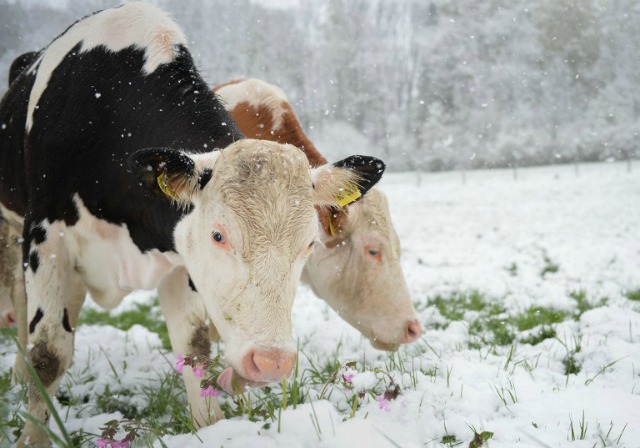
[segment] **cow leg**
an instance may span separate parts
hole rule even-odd
[[[167,324],[170,339],[174,353],[185,355],[201,355],[210,356],[211,346],[209,338],[209,330],[205,322],[206,314],[203,302],[199,294],[190,289],[188,273],[184,267],[177,267],[164,277],[158,288],[158,294],[161,308]],[[201,378],[196,377],[190,366],[184,366],[183,375],[193,422],[196,427],[201,427],[209,425],[223,418],[223,414],[215,397],[200,397],[200,386]]]
[[[64,243],[64,224],[55,222],[45,228],[25,222],[24,238],[25,280],[27,298],[28,344],[27,356],[34,370],[49,396],[53,396],[65,372],[71,364],[73,352],[74,331],[71,325],[69,307],[73,306],[76,318],[79,303],[83,300],[85,292],[66,250]],[[29,376],[28,414],[43,424],[47,426],[50,415],[46,404],[35,383],[34,378]],[[18,447],[49,444],[47,433],[32,421],[28,420],[18,442]]]
[[[22,226],[18,223],[13,223],[3,218],[0,213],[0,301],[2,314],[0,321],[4,318],[6,322],[0,322],[0,327],[7,324],[16,325],[18,329],[18,341],[21,347],[26,347],[27,340],[26,307],[26,296],[24,282],[24,272],[22,262]],[[13,383],[18,383],[26,381],[26,370],[24,362],[21,356],[17,356],[13,372]]]
[[[25,346],[26,347],[28,335],[27,314],[27,298],[25,288],[24,270],[22,260],[22,245],[20,245],[22,229],[16,229],[12,227],[10,233],[12,242],[10,260],[13,271],[12,279],[10,287],[10,295],[14,310],[18,332],[18,342],[24,351]],[[24,383],[27,377],[26,367],[22,356],[16,356],[13,374],[13,379],[14,383]]]
[[[3,219],[2,213],[0,209],[0,327],[10,326],[14,323],[15,317],[11,297],[11,289],[13,281],[13,267],[11,263],[11,251],[13,243],[9,235],[10,227],[7,221]]]

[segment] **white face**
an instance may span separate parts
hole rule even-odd
[[[188,271],[204,301],[207,312],[226,345],[226,360],[241,377],[257,380],[245,367],[243,360],[250,350],[295,354],[295,346],[291,333],[291,311],[299,278],[317,235],[315,212],[311,199],[311,186],[309,182],[307,199],[303,199],[294,195],[282,194],[277,197],[264,197],[265,203],[273,205],[262,216],[266,221],[256,223],[261,227],[248,230],[246,225],[215,189],[213,185],[205,187],[201,201],[195,202],[193,212],[179,224],[176,234],[176,247],[183,256]],[[289,209],[290,213],[278,214],[277,210]],[[290,220],[292,213],[297,215],[294,224]]]
[[[164,192],[178,202],[193,207],[176,226],[174,233],[175,245],[212,321],[226,345],[226,361],[237,375],[254,383],[277,381],[288,375],[295,364],[295,347],[291,332],[291,309],[302,270],[318,236],[316,205],[335,206],[339,197],[360,182],[355,169],[328,165],[311,170],[304,154],[294,146],[247,139],[239,141],[220,151],[194,156],[181,155],[191,159],[196,168],[185,178],[179,173],[168,176],[154,174]],[[205,186],[198,188],[192,179],[209,170],[211,175]],[[163,162],[155,170],[150,166],[144,169],[156,173],[170,165]]]
[[[361,201],[350,206],[346,221],[336,227],[336,236],[329,235],[321,228],[322,242],[308,261],[306,267],[307,277],[315,293],[326,301],[348,322],[369,339],[376,348],[393,351],[401,344],[415,341],[421,334],[422,330],[405,281],[400,262],[400,242],[391,222],[387,201],[383,193],[373,188]]]

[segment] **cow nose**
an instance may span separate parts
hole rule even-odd
[[[410,343],[416,341],[422,334],[422,328],[420,324],[417,319],[408,321],[405,330],[405,342]]]
[[[294,368],[296,357],[296,353],[276,350],[268,351],[252,350],[243,358],[243,366],[248,379],[258,381],[279,382],[284,378],[289,376]]]

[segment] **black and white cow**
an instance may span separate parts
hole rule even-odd
[[[53,394],[72,359],[74,328],[87,290],[102,307],[113,308],[132,290],[157,288],[174,351],[180,353],[209,354],[207,322],[210,318],[226,344],[228,368],[218,378],[219,385],[230,391],[233,378],[241,383],[264,384],[290,375],[296,357],[291,334],[291,308],[298,280],[317,233],[315,206],[335,206],[356,200],[380,179],[384,166],[378,159],[356,156],[311,170],[303,153],[293,146],[243,138],[235,124],[196,70],[181,30],[164,12],[149,4],[132,3],[91,15],[75,23],[18,72],[0,106],[0,210],[5,223],[24,228],[22,246],[27,303],[19,299],[15,305],[22,344],[26,345],[29,359],[49,394]],[[223,415],[214,398],[199,398],[199,380],[188,367],[183,373],[194,420],[200,426],[215,422]],[[43,423],[49,420],[47,409],[36,388],[30,385],[28,412]],[[48,443],[46,433],[29,420],[17,445]]]

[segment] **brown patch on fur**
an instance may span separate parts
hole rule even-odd
[[[210,337],[210,332],[208,327],[203,325],[198,325],[193,333],[189,343],[192,350],[191,355],[198,355],[209,356],[211,348]]]
[[[30,350],[29,357],[34,369],[37,373],[44,386],[47,387],[53,383],[61,374],[61,364],[60,360],[47,346],[46,342],[41,340]]]
[[[316,167],[327,163],[327,159],[322,156],[304,132],[300,123],[289,102],[283,102],[282,107],[285,111],[283,116],[284,124],[277,130],[274,136],[276,142],[292,144],[302,150],[305,154],[311,166]]]
[[[240,102],[233,109],[228,111],[244,135],[248,138],[268,140],[283,144],[291,144],[301,149],[305,154],[311,166],[315,167],[327,163],[326,159],[319,153],[315,146],[305,134],[300,123],[289,102],[276,97],[267,97],[265,103],[256,108],[248,102]],[[242,83],[245,79],[237,79],[217,86],[212,89],[216,93],[226,86]],[[277,128],[273,128],[278,119],[274,115],[275,109],[282,113],[282,124]]]
[[[247,79],[243,78],[237,78],[216,86],[217,87],[212,88],[212,91],[215,93],[226,86],[238,84],[245,81]]]
[[[250,103],[246,102],[239,102],[233,110],[229,111],[232,117],[244,135],[248,138],[276,141],[274,134],[271,132],[274,124],[274,118],[272,112],[266,105],[257,107],[252,106]]]

